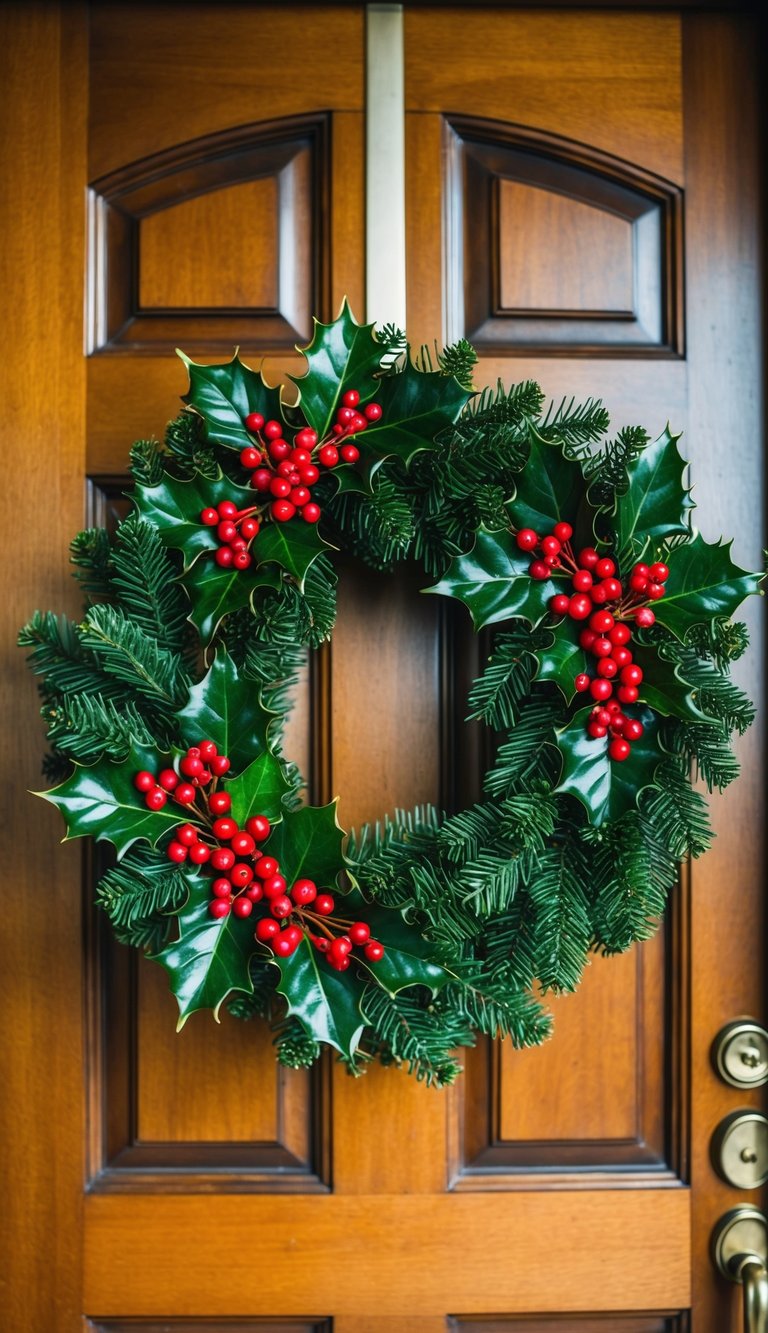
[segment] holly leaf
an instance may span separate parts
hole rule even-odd
[[[253,814],[265,814],[273,824],[284,817],[283,798],[291,789],[282,762],[269,751],[265,751],[237,776],[225,781],[225,788],[231,799],[231,815],[242,828]]]
[[[188,701],[177,715],[182,740],[188,745],[198,745],[201,739],[213,740],[221,753],[228,756],[235,771],[245,768],[258,755],[267,749],[267,733],[275,715],[262,705],[258,683],[239,675],[236,666],[226,651],[220,648],[217,652],[213,664],[200,682],[190,688]]]
[[[281,419],[280,389],[268,386],[261,375],[243,363],[236,353],[230,362],[213,365],[204,365],[192,362],[185,354],[176,349],[189,374],[189,391],[181,400],[198,411],[205,421],[209,438],[231,449],[239,450],[254,443],[254,437],[245,429],[244,418],[252,412],[259,412],[266,418]]]
[[[223,618],[235,611],[251,605],[252,595],[257,588],[264,587],[278,589],[281,585],[281,576],[277,570],[254,564],[249,569],[242,571],[221,568],[213,562],[203,560],[195,563],[184,577],[183,582],[191,602],[191,610],[189,618],[198,630],[204,643],[210,642]],[[256,540],[261,540],[261,532]]]
[[[629,757],[623,763],[611,760],[608,753],[609,738],[595,739],[588,735],[586,728],[593,704],[576,712],[564,728],[557,732],[557,743],[563,759],[561,776],[557,791],[574,795],[586,808],[591,825],[599,825],[608,820],[613,821],[636,807],[639,791],[652,783],[656,766],[663,757],[658,738],[659,728],[657,717],[650,709],[641,707],[634,709],[631,715],[641,720],[645,728],[643,737],[632,743]]]
[[[681,677],[679,665],[664,656],[663,645],[653,648],[639,644],[633,647],[633,661],[643,670],[644,676],[640,689],[642,701],[662,716],[673,716],[686,720],[700,720],[706,716],[696,703],[696,690]]]
[[[615,519],[617,545],[623,563],[644,553],[651,544],[662,542],[675,535],[689,533],[688,511],[693,507],[689,491],[683,484],[683,475],[687,466],[677,447],[678,436],[673,436],[667,426],[661,436],[642,451],[629,469],[629,486],[627,492],[618,498]]]
[[[534,627],[547,612],[549,600],[559,590],[552,579],[542,581],[534,580],[528,572],[532,556],[519,550],[513,537],[506,530],[492,531],[480,527],[473,550],[454,559],[442,579],[424,592],[456,597],[469,608],[476,631],[494,623],[514,617],[524,618]]]
[[[653,604],[656,619],[682,641],[694,625],[711,622],[715,618],[730,618],[747,595],[758,593],[761,575],[749,573],[736,566],[729,556],[732,542],[709,544],[696,532],[690,541],[673,549],[665,560],[670,570],[663,598]]]
[[[299,349],[306,360],[308,368],[304,376],[292,379],[300,390],[300,406],[308,423],[322,440],[330,429],[346,389],[356,389],[360,395],[360,402],[364,403],[375,395],[379,386],[371,377],[380,369],[384,349],[375,336],[374,324],[358,325],[345,298],[338,319],[326,325],[315,319],[313,338],[307,347]]]
[[[365,1026],[361,1005],[364,986],[354,967],[343,973],[336,972],[305,936],[291,956],[273,960],[280,970],[281,978],[276,989],[286,998],[288,1014],[296,1016],[309,1034],[319,1042],[325,1042],[347,1056],[354,1054]]]
[[[398,910],[370,906],[357,894],[350,894],[342,900],[344,908],[352,907],[355,912],[360,911],[359,919],[370,925],[372,937],[385,946],[384,956],[377,963],[368,963],[361,950],[355,950],[354,961],[368,970],[375,981],[391,994],[413,985],[425,985],[435,993],[451,980],[451,974],[443,967],[432,961],[435,946],[414,927],[406,922]]]
[[[91,766],[75,765],[75,772],[60,785],[48,791],[34,793],[56,806],[64,818],[67,830],[64,842],[82,836],[91,836],[97,841],[109,841],[115,846],[119,860],[137,840],[145,839],[154,847],[160,838],[183,822],[178,806],[170,802],[159,811],[150,811],[132,781],[140,770],[155,772],[160,768],[158,751],[133,745],[126,760],[117,763],[106,758]]]
[[[516,528],[530,527],[541,536],[551,533],[556,523],[562,520],[574,525],[584,503],[585,483],[580,463],[566,457],[561,445],[545,441],[535,430],[531,429],[529,456],[524,469],[517,475],[515,498],[507,506]],[[591,530],[585,525],[584,540],[591,536]]]
[[[408,359],[402,371],[381,380],[377,399],[382,408],[382,417],[354,438],[362,454],[372,454],[380,460],[394,455],[407,463],[420,450],[434,448],[435,436],[456,420],[472,393],[461,386],[455,378],[436,372],[419,372]]]
[[[299,878],[310,878],[320,887],[335,888],[338,875],[344,867],[342,845],[345,834],[337,823],[336,801],[322,807],[304,806],[294,811],[286,811],[282,821],[266,841],[265,849],[280,862],[281,871],[290,886]]]
[[[221,919],[213,918],[207,909],[211,898],[209,878],[189,879],[190,887],[188,900],[178,913],[179,938],[152,957],[169,972],[171,989],[179,1005],[178,1031],[183,1027],[192,1012],[202,1009],[211,1008],[218,1023],[221,1004],[232,991],[252,994],[253,986],[249,971],[249,961],[256,948],[253,931],[253,921],[239,918],[232,913]]]
[[[574,678],[587,670],[587,657],[578,640],[583,625],[570,619],[566,619],[553,630],[551,645],[536,652],[539,664],[536,680],[553,680],[569,703],[575,695]]]
[[[183,551],[185,570],[204,552],[217,550],[219,543],[215,529],[201,523],[200,515],[203,509],[217,506],[222,500],[233,500],[241,510],[252,507],[256,498],[253,490],[236,485],[225,476],[210,481],[198,476],[185,482],[168,476],[158,485],[153,487],[135,485],[133,497],[140,515],[158,530],[160,537],[167,546]]]
[[[299,588],[303,589],[307,571],[315,559],[326,550],[334,549],[320,535],[315,524],[310,524],[297,519],[285,523],[271,522],[262,528],[250,549],[258,563],[276,563],[297,580]]]

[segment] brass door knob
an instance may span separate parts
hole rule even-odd
[[[713,1232],[711,1243],[713,1262],[724,1277],[743,1286],[744,1333],[768,1333],[768,1222],[760,1210],[747,1206],[741,1206],[731,1210],[720,1219]]]

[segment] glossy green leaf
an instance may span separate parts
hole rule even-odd
[[[283,822],[273,831],[264,848],[279,861],[282,873],[290,886],[299,878],[310,878],[321,888],[335,889],[338,876],[344,865],[342,850],[344,831],[338,826],[335,801],[323,807],[304,806],[295,811],[285,811]]]
[[[432,961],[435,946],[423,936],[417,928],[407,923],[399,911],[372,906],[362,901],[357,894],[339,900],[337,910],[340,915],[356,917],[359,906],[359,919],[370,925],[372,937],[385,946],[385,954],[379,962],[370,963],[365,960],[363,950],[355,949],[353,956],[355,962],[368,970],[375,981],[392,994],[411,985],[425,985],[434,992],[440,989],[452,979],[445,968]]]
[[[653,782],[656,766],[663,756],[658,739],[658,720],[649,708],[632,706],[629,714],[643,722],[645,732],[641,739],[632,743],[629,759],[621,762],[611,760],[608,753],[609,738],[592,739],[585,730],[591,711],[591,705],[578,711],[557,735],[557,743],[563,758],[561,778],[556,790],[575,796],[586,808],[591,823],[597,825],[617,819],[636,807],[640,791]]]
[[[584,623],[567,618],[562,620],[553,630],[553,640],[551,645],[537,652],[539,667],[536,679],[553,681],[559,688],[569,703],[575,695],[574,679],[578,675],[587,671],[587,655],[577,642]]]
[[[267,748],[267,732],[275,715],[262,706],[258,683],[239,674],[233,661],[226,651],[220,648],[211,667],[201,681],[190,689],[188,701],[177,715],[182,740],[188,745],[198,745],[203,738],[213,740],[221,752],[230,758],[233,773],[242,770]]]
[[[401,372],[383,379],[376,397],[382,408],[382,418],[354,438],[363,456],[372,454],[380,460],[394,455],[407,463],[420,450],[434,448],[435,436],[455,421],[472,395],[452,377],[435,372],[420,372],[408,361]]]
[[[580,510],[584,502],[585,482],[580,464],[564,456],[562,445],[546,442],[531,428],[529,457],[524,468],[517,476],[515,497],[507,506],[517,529],[530,527],[541,536],[552,533],[555,523],[563,520],[575,527]],[[583,534],[585,540],[592,534],[586,530]]]
[[[673,536],[689,532],[688,512],[692,507],[689,492],[683,484],[683,475],[687,466],[677,447],[678,436],[673,436],[667,426],[661,436],[646,447],[629,468],[630,483],[626,494],[619,497],[614,521],[618,549],[626,559],[637,558],[653,545],[661,543]]]
[[[250,605],[253,592],[259,587],[280,588],[281,574],[275,569],[262,565],[253,565],[245,571],[222,569],[211,560],[203,559],[195,563],[184,577],[184,584],[192,605],[190,619],[197,628],[204,643],[210,643],[222,619],[233,612]]]
[[[327,1043],[349,1057],[357,1048],[365,1023],[360,1007],[364,986],[353,965],[342,974],[333,969],[305,937],[291,956],[274,960],[282,975],[276,990],[285,997],[289,1014],[297,1017],[309,1033],[319,1042]]]
[[[189,390],[182,400],[198,411],[205,421],[209,438],[229,448],[239,450],[254,443],[254,439],[244,426],[244,418],[253,411],[259,412],[267,419],[280,419],[280,398],[279,389],[268,387],[260,374],[244,364],[236,353],[230,362],[214,365],[203,365],[192,362],[184,353],[178,351],[189,373]]]
[[[74,773],[60,785],[48,791],[35,793],[56,806],[61,811],[68,829],[64,841],[83,836],[114,843],[119,859],[137,840],[144,839],[153,845],[183,820],[180,808],[170,799],[160,811],[150,811],[145,804],[143,795],[133,786],[133,779],[139,771],[159,772],[166,757],[154,750],[133,746],[127,759],[119,763],[106,759],[87,767],[76,765]]]
[[[207,908],[211,900],[210,878],[189,877],[190,889],[188,900],[178,914],[179,938],[153,957],[169,972],[171,989],[179,1005],[178,1030],[183,1027],[191,1013],[201,1009],[212,1009],[217,1022],[221,1004],[233,991],[252,994],[253,986],[249,973],[249,959],[256,950],[252,919],[240,919],[231,913],[222,919],[213,918]]]
[[[667,659],[660,650],[642,645],[633,645],[633,661],[643,670],[644,676],[640,689],[641,701],[659,714],[691,720],[700,720],[705,716],[696,703],[695,691],[691,685],[682,678],[678,665]]]
[[[290,789],[282,762],[269,751],[265,751],[237,776],[225,781],[225,788],[232,801],[231,814],[241,827],[253,814],[265,814],[273,824],[284,816],[282,800]]]
[[[315,320],[312,342],[301,350],[309,366],[304,377],[292,378],[300,392],[300,407],[308,423],[322,440],[329,431],[345,390],[357,389],[362,405],[377,394],[378,384],[372,377],[380,368],[384,348],[375,337],[373,324],[358,326],[345,299],[338,318],[328,325]]]
[[[697,532],[691,541],[672,550],[666,561],[670,571],[663,598],[653,604],[656,620],[682,640],[694,625],[709,622],[716,618],[730,618],[743,600],[759,590],[760,575],[750,573],[736,566],[730,558],[731,543],[707,544]]]
[[[469,607],[476,630],[513,617],[522,617],[535,626],[547,612],[549,600],[559,590],[552,578],[540,582],[531,578],[528,572],[532,557],[518,549],[513,537],[505,530],[491,532],[481,527],[472,551],[455,558],[440,581],[424,592],[456,597]]]
[[[285,523],[270,522],[261,529],[251,548],[253,556],[259,564],[275,563],[296,579],[302,589],[307,572],[314,560],[325,551],[334,549],[319,535],[317,524],[307,523],[297,517]]]
[[[217,480],[208,480],[197,476],[186,482],[167,476],[159,485],[152,487],[138,485],[134,488],[133,497],[141,516],[155,527],[166,546],[184,551],[184,568],[189,567],[202,552],[217,550],[219,543],[215,529],[201,523],[200,515],[203,509],[217,506],[222,500],[232,500],[242,509],[250,508],[257,497],[252,489],[237,486],[224,475]]]

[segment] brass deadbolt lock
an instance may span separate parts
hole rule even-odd
[[[753,1110],[737,1110],[724,1118],[715,1131],[712,1142],[712,1158],[714,1167],[723,1180],[736,1188],[746,1190],[757,1189],[768,1180],[768,1118]]]
[[[754,1020],[746,1018],[733,1021],[722,1028],[715,1039],[712,1049],[712,1059],[715,1070],[722,1079],[731,1086],[742,1089],[750,1089],[760,1087],[768,1082],[768,1031]]]

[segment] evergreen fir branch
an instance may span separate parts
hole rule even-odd
[[[469,1026],[495,1039],[509,1037],[517,1049],[539,1045],[551,1035],[552,1017],[529,991],[517,987],[511,979],[489,974],[484,969],[482,962],[473,960],[457,967],[461,980],[449,984],[442,993],[440,999],[441,1005],[455,1010]]]
[[[100,694],[103,698],[125,698],[126,693],[122,686],[104,673],[96,656],[82,644],[76,626],[64,616],[58,617],[52,612],[36,612],[19,633],[18,642],[20,646],[33,648],[27,660],[33,672],[44,678],[40,687],[44,699],[55,702],[64,696]]]
[[[155,641],[160,648],[180,655],[187,637],[188,603],[172,558],[155,528],[133,513],[120,524],[117,532],[113,555],[112,587],[120,610],[147,636]]]
[[[654,786],[640,793],[639,804],[641,814],[656,841],[664,847],[675,860],[679,861],[689,856],[697,857],[708,849],[712,840],[707,804],[702,795],[691,787],[686,766],[670,757],[657,767],[654,777]]]
[[[179,655],[161,647],[117,608],[102,604],[92,608],[87,618],[79,628],[80,641],[93,653],[106,676],[126,686],[140,696],[147,706],[162,717],[170,719],[186,698],[190,682],[185,672]]]
[[[188,893],[188,885],[182,873],[164,855],[145,846],[137,846],[129,850],[121,861],[104,875],[97,886],[95,902],[107,912],[118,941],[156,953],[168,939],[173,919],[171,915],[183,905]]]
[[[526,852],[517,854],[485,848],[480,851],[476,857],[461,867],[457,876],[457,885],[465,903],[470,903],[479,916],[486,917],[506,912],[512,904],[519,888],[536,869],[537,858]]]
[[[558,815],[558,806],[555,798],[545,793],[535,792],[522,792],[505,798],[500,807],[499,833],[517,848],[539,855],[554,834]]]
[[[462,337],[456,343],[446,346],[437,356],[438,365],[442,373],[447,376],[452,376],[466,389],[473,390],[474,386],[473,381],[474,369],[478,361],[477,353],[470,343]]]
[[[307,572],[303,595],[310,621],[307,637],[309,647],[316,648],[329,639],[336,620],[336,590],[338,582],[338,576],[329,558],[325,555],[321,555],[313,563]]]
[[[197,474],[213,480],[219,475],[220,470],[215,447],[206,437],[203,419],[195,411],[183,410],[177,417],[167,425],[164,438],[165,448],[174,465],[178,476],[189,477]]]
[[[668,728],[671,749],[673,753],[684,756],[686,760],[694,765],[695,772],[702,777],[710,793],[716,788],[721,791],[739,776],[740,766],[730,746],[728,729],[722,723],[713,721],[681,721]]]
[[[545,416],[537,425],[537,429],[544,439],[562,444],[567,457],[582,456],[587,445],[599,441],[608,429],[610,422],[609,414],[601,400],[590,398],[578,405],[572,398],[562,400],[556,408],[553,402],[549,407]]]
[[[470,709],[468,720],[482,720],[496,730],[509,729],[515,725],[538,668],[538,663],[534,653],[537,640],[530,630],[521,628],[497,635],[491,656],[483,673],[471,686],[468,702]]]
[[[445,820],[437,835],[437,847],[449,862],[460,864],[478,856],[483,846],[496,838],[500,820],[500,807],[492,804],[477,804]]]
[[[374,477],[370,494],[350,492],[332,498],[327,506],[342,537],[341,544],[364,560],[370,567],[389,571],[394,561],[405,558],[414,536],[415,524],[412,506],[402,488],[395,480],[395,470],[384,464]]]
[[[749,634],[746,625],[742,622],[733,622],[722,619],[716,619],[709,623],[702,623],[694,626],[688,631],[687,642],[700,656],[711,658],[721,670],[726,669],[729,663],[739,659],[749,646]]]
[[[131,700],[121,700],[118,707],[113,700],[93,695],[72,695],[64,697],[58,704],[46,704],[41,711],[48,727],[48,739],[58,752],[81,764],[91,764],[106,756],[118,760],[126,759],[132,743],[149,747],[155,746],[155,738]]]
[[[442,866],[424,859],[411,865],[408,870],[411,892],[411,901],[423,920],[424,934],[438,945],[439,958],[451,959],[470,941],[478,939],[484,932],[484,918],[477,909],[475,901]]]
[[[536,779],[554,785],[559,759],[554,746],[554,731],[562,712],[561,705],[554,698],[535,692],[520,708],[517,722],[509,733],[508,738],[499,748],[494,765],[485,776],[484,786],[487,793],[496,798],[514,794],[518,783],[528,781],[529,790]]]
[[[581,977],[592,931],[589,914],[588,895],[589,871],[578,843],[571,842],[547,850],[536,860],[535,871],[529,876],[528,889],[535,911],[532,935],[535,959],[536,974],[544,990],[570,991],[576,988]]]
[[[677,860],[652,832],[653,820],[645,820],[636,812],[631,812],[622,819],[592,831],[603,835],[594,839],[591,867],[593,929],[596,941],[605,952],[622,952],[635,941],[649,938],[655,931],[665,906],[667,895],[677,876]]]
[[[646,447],[650,437],[642,427],[625,427],[620,429],[615,440],[607,442],[602,450],[585,459],[584,466],[585,478],[588,483],[590,501],[597,507],[613,509],[619,497],[627,493],[630,482],[629,469]]]
[[[476,425],[487,426],[500,423],[520,425],[540,415],[545,396],[537,382],[528,380],[507,387],[499,379],[495,389],[487,388],[467,404],[459,424],[463,426],[471,421]]]
[[[392,996],[379,985],[369,984],[365,989],[361,1007],[377,1040],[390,1051],[395,1062],[407,1066],[408,1072],[430,1085],[444,1086],[454,1082],[462,1068],[451,1056],[456,1047],[474,1045],[474,1038],[466,1021],[453,1009],[448,1008],[437,1010],[434,1004],[425,1009],[409,990]]]
[[[107,530],[103,528],[92,528],[77,534],[70,544],[70,560],[75,567],[74,574],[84,592],[93,598],[108,598],[111,593],[111,581],[113,569],[111,544]]]
[[[296,1016],[290,1016],[274,1028],[274,1043],[278,1062],[285,1067],[293,1069],[308,1069],[319,1059],[321,1052],[320,1045],[304,1028]]]
[[[154,439],[136,441],[132,446],[130,452],[130,473],[135,483],[147,487],[157,486],[162,480],[165,473],[165,456],[161,444]]]
[[[484,925],[481,945],[484,972],[500,985],[509,986],[522,991],[531,991],[536,974],[535,942],[533,936],[534,913],[528,895],[521,892],[506,912],[488,920]]]

